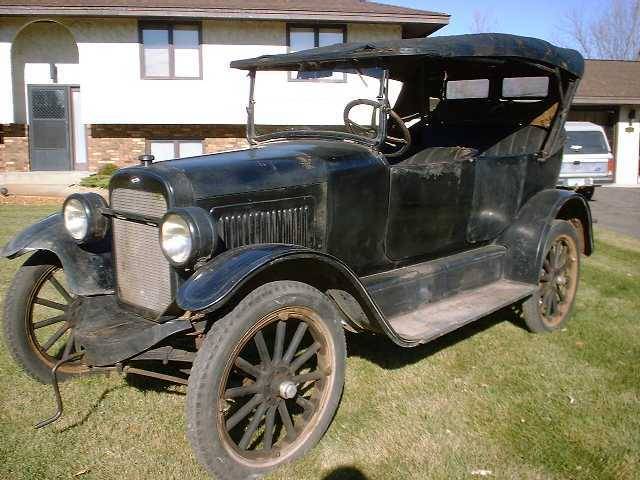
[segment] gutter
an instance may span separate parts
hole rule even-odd
[[[609,97],[595,97],[582,96],[578,97],[575,97],[573,101],[573,105],[640,105],[640,97],[617,97],[613,96]]]
[[[13,6],[0,6],[0,15],[25,16],[29,15],[70,16],[90,16],[129,17],[186,18],[255,20],[318,21],[396,24],[428,24],[447,25],[450,19],[450,15],[391,14],[387,13],[343,12],[254,9],[203,9],[191,8],[187,9],[165,8],[96,7],[35,7]]]

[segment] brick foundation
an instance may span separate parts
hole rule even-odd
[[[0,126],[0,171],[9,172],[18,172],[29,171],[29,151],[28,132],[27,125],[21,124],[5,124]]]
[[[104,164],[113,163],[119,166],[138,164],[138,156],[146,152],[147,140],[203,140],[204,153],[213,153],[221,151],[246,147],[247,143],[244,137],[244,126],[226,125],[92,125],[90,131],[88,142],[88,153],[90,170],[95,171]]]
[[[100,124],[87,126],[87,144],[89,171],[96,171],[105,164],[115,164],[121,167],[138,163],[138,156],[145,153],[147,148],[147,140],[202,140],[205,154],[247,147],[245,127],[238,125],[112,125]],[[23,124],[1,125],[0,136],[0,171],[14,172],[29,171],[29,157],[28,126]]]

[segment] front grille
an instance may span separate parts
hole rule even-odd
[[[114,247],[118,297],[124,302],[159,313],[163,312],[172,302],[171,275],[171,267],[160,248],[158,227],[114,217],[113,222]],[[111,208],[124,216],[128,213],[158,218],[162,217],[167,209],[167,203],[161,194],[151,192],[120,188],[113,191],[111,198]]]

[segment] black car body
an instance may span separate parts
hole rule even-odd
[[[95,237],[76,241],[66,231],[62,213],[30,227],[7,245],[1,254],[12,259],[32,250],[50,260],[52,254],[63,269],[74,300],[70,309],[80,364],[85,368],[106,367],[155,376],[157,372],[135,368],[137,359],[191,362],[220,319],[227,319],[251,292],[273,282],[295,282],[311,286],[330,300],[344,327],[355,332],[378,332],[405,348],[426,342],[496,310],[518,302],[529,302],[527,321],[532,330],[552,330],[567,319],[578,276],[560,282],[560,268],[547,267],[565,252],[577,266],[572,244],[587,256],[593,251],[590,208],[579,194],[555,189],[562,162],[563,125],[584,66],[579,54],[535,39],[494,34],[418,39],[366,44],[348,44],[234,62],[232,66],[250,71],[251,87],[247,149],[121,169],[111,179],[108,204],[96,198],[77,197]],[[306,72],[341,71],[361,73],[372,70],[382,73],[377,100],[361,103],[372,107],[373,117],[367,128],[346,121],[344,131],[294,128],[258,135],[253,94],[256,72],[269,70]],[[174,262],[159,245],[159,228],[171,213],[181,217],[191,243],[187,261]],[[402,89],[393,106],[388,101],[388,81],[402,82]],[[477,80],[487,94],[469,93],[468,80]],[[245,466],[265,472],[278,462]],[[546,295],[551,282],[565,293]],[[506,94],[507,84],[520,90],[520,97]],[[210,471],[219,473],[214,464],[198,455]],[[268,415],[272,404],[266,404],[260,415]],[[186,376],[172,378],[185,384]]]

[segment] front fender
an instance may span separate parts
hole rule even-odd
[[[578,233],[582,238],[583,254],[590,255],[593,251],[593,238],[592,223],[590,207],[584,197],[574,192],[557,189],[548,189],[540,192],[535,195],[521,208],[516,219],[512,224],[501,236],[496,243],[503,245],[508,249],[506,268],[506,277],[518,281],[537,284],[547,245],[548,236],[553,220],[562,219],[571,221],[578,229]]]
[[[0,256],[13,259],[33,251],[48,251],[56,255],[63,267],[69,288],[74,294],[84,296],[114,293],[114,285],[112,263],[112,257],[106,241],[90,246],[81,246],[73,241],[64,228],[62,213],[56,213],[30,226],[14,237],[0,252]]]
[[[354,272],[345,264],[331,255],[299,246],[283,244],[256,244],[228,251],[216,257],[203,266],[179,288],[176,297],[176,303],[182,310],[209,313],[220,309],[244,286],[261,273],[269,273],[268,269],[275,269],[280,265],[287,265],[296,267],[295,280],[307,282],[314,285],[321,276],[325,279],[324,288],[334,288],[336,284],[349,291],[360,305],[369,319],[373,322],[397,344],[403,346],[415,346],[417,342],[399,337],[390,325],[375,302]]]
[[[184,310],[193,311],[213,311],[219,308],[245,283],[251,278],[267,267],[285,258],[290,258],[295,255],[303,255],[312,251],[301,246],[282,244],[258,244],[230,250],[217,256],[202,267],[177,290],[176,301],[177,305]]]

